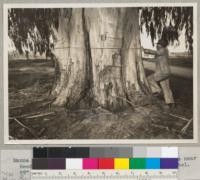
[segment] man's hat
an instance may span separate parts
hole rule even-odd
[[[166,40],[160,39],[159,39],[157,43],[158,44],[162,45],[161,46],[165,47],[169,44],[168,43]]]

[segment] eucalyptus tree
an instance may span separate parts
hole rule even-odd
[[[23,46],[29,46],[35,51],[42,53],[51,47],[51,49],[57,63],[56,74],[56,79],[52,88],[51,95],[55,98],[54,105],[63,106],[70,108],[77,105],[84,99],[99,105],[107,109],[114,110],[125,107],[129,104],[137,104],[139,99],[150,94],[148,83],[145,73],[142,58],[142,50],[140,40],[140,34],[144,26],[146,31],[150,35],[153,45],[156,38],[161,38],[166,39],[168,43],[172,43],[179,38],[181,31],[185,28],[186,45],[192,54],[193,34],[193,7],[144,7],[140,8],[132,7],[127,8],[72,8],[50,9],[9,9],[8,17],[9,35],[19,52],[23,52]],[[50,36],[53,40],[53,48],[50,44]],[[31,38],[32,44],[27,40]]]

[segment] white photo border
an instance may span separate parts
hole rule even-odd
[[[197,59],[197,27],[198,23],[197,18],[197,3],[146,3],[142,2],[140,3],[5,3],[3,9],[3,70],[3,78],[4,100],[4,144],[55,144],[78,145],[76,144],[83,145],[101,145],[105,144],[114,145],[121,145],[144,144],[183,144],[198,143],[198,100],[199,98],[197,93],[198,87],[198,76],[197,78],[199,72],[197,70],[198,66]],[[9,113],[8,106],[9,102],[8,97],[8,40],[8,9],[11,8],[84,8],[92,8],[115,7],[117,8],[122,7],[160,7],[164,7],[173,6],[184,7],[188,6],[193,7],[193,52],[193,139],[122,139],[65,139],[67,140],[61,139],[48,139],[26,140],[9,140]]]

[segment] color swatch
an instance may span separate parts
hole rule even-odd
[[[129,158],[115,158],[114,161],[114,169],[129,169]]]
[[[98,163],[99,161],[99,169],[114,169],[114,159],[112,158],[101,158],[103,159],[99,159]]]
[[[144,158],[131,158],[130,161],[130,169],[146,169],[146,159]]]
[[[76,159],[71,159],[55,158],[47,159],[41,158],[37,158],[39,159],[33,159],[32,164],[32,168],[35,169],[114,169],[118,170],[129,169],[177,169],[178,167],[178,158],[105,158],[86,158],[80,159],[82,158]]]
[[[81,158],[69,158],[71,159],[66,159],[66,169],[71,169],[78,170],[83,169],[83,165],[82,160]]]
[[[84,158],[83,161],[83,169],[98,169],[98,163],[99,165],[98,160],[99,159],[94,158]]]
[[[74,148],[59,147],[51,147],[49,148],[34,148],[33,154],[32,167],[34,169],[48,169],[52,170],[57,169],[75,169],[84,170],[107,169],[124,170],[133,169],[137,170],[152,169],[178,169],[178,148],[174,147],[136,147],[128,148],[130,147],[108,148],[99,147],[101,148],[73,147]]]
[[[146,164],[145,165],[146,169],[160,169],[160,158],[147,158],[146,160]]]

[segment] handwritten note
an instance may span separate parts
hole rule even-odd
[[[31,170],[32,152],[32,150],[2,150],[1,153],[1,180],[29,180],[31,179],[30,174]]]
[[[200,180],[200,147],[180,147],[179,150],[179,155],[180,159],[179,164],[179,168],[178,172],[179,176],[178,176],[180,180]]]

